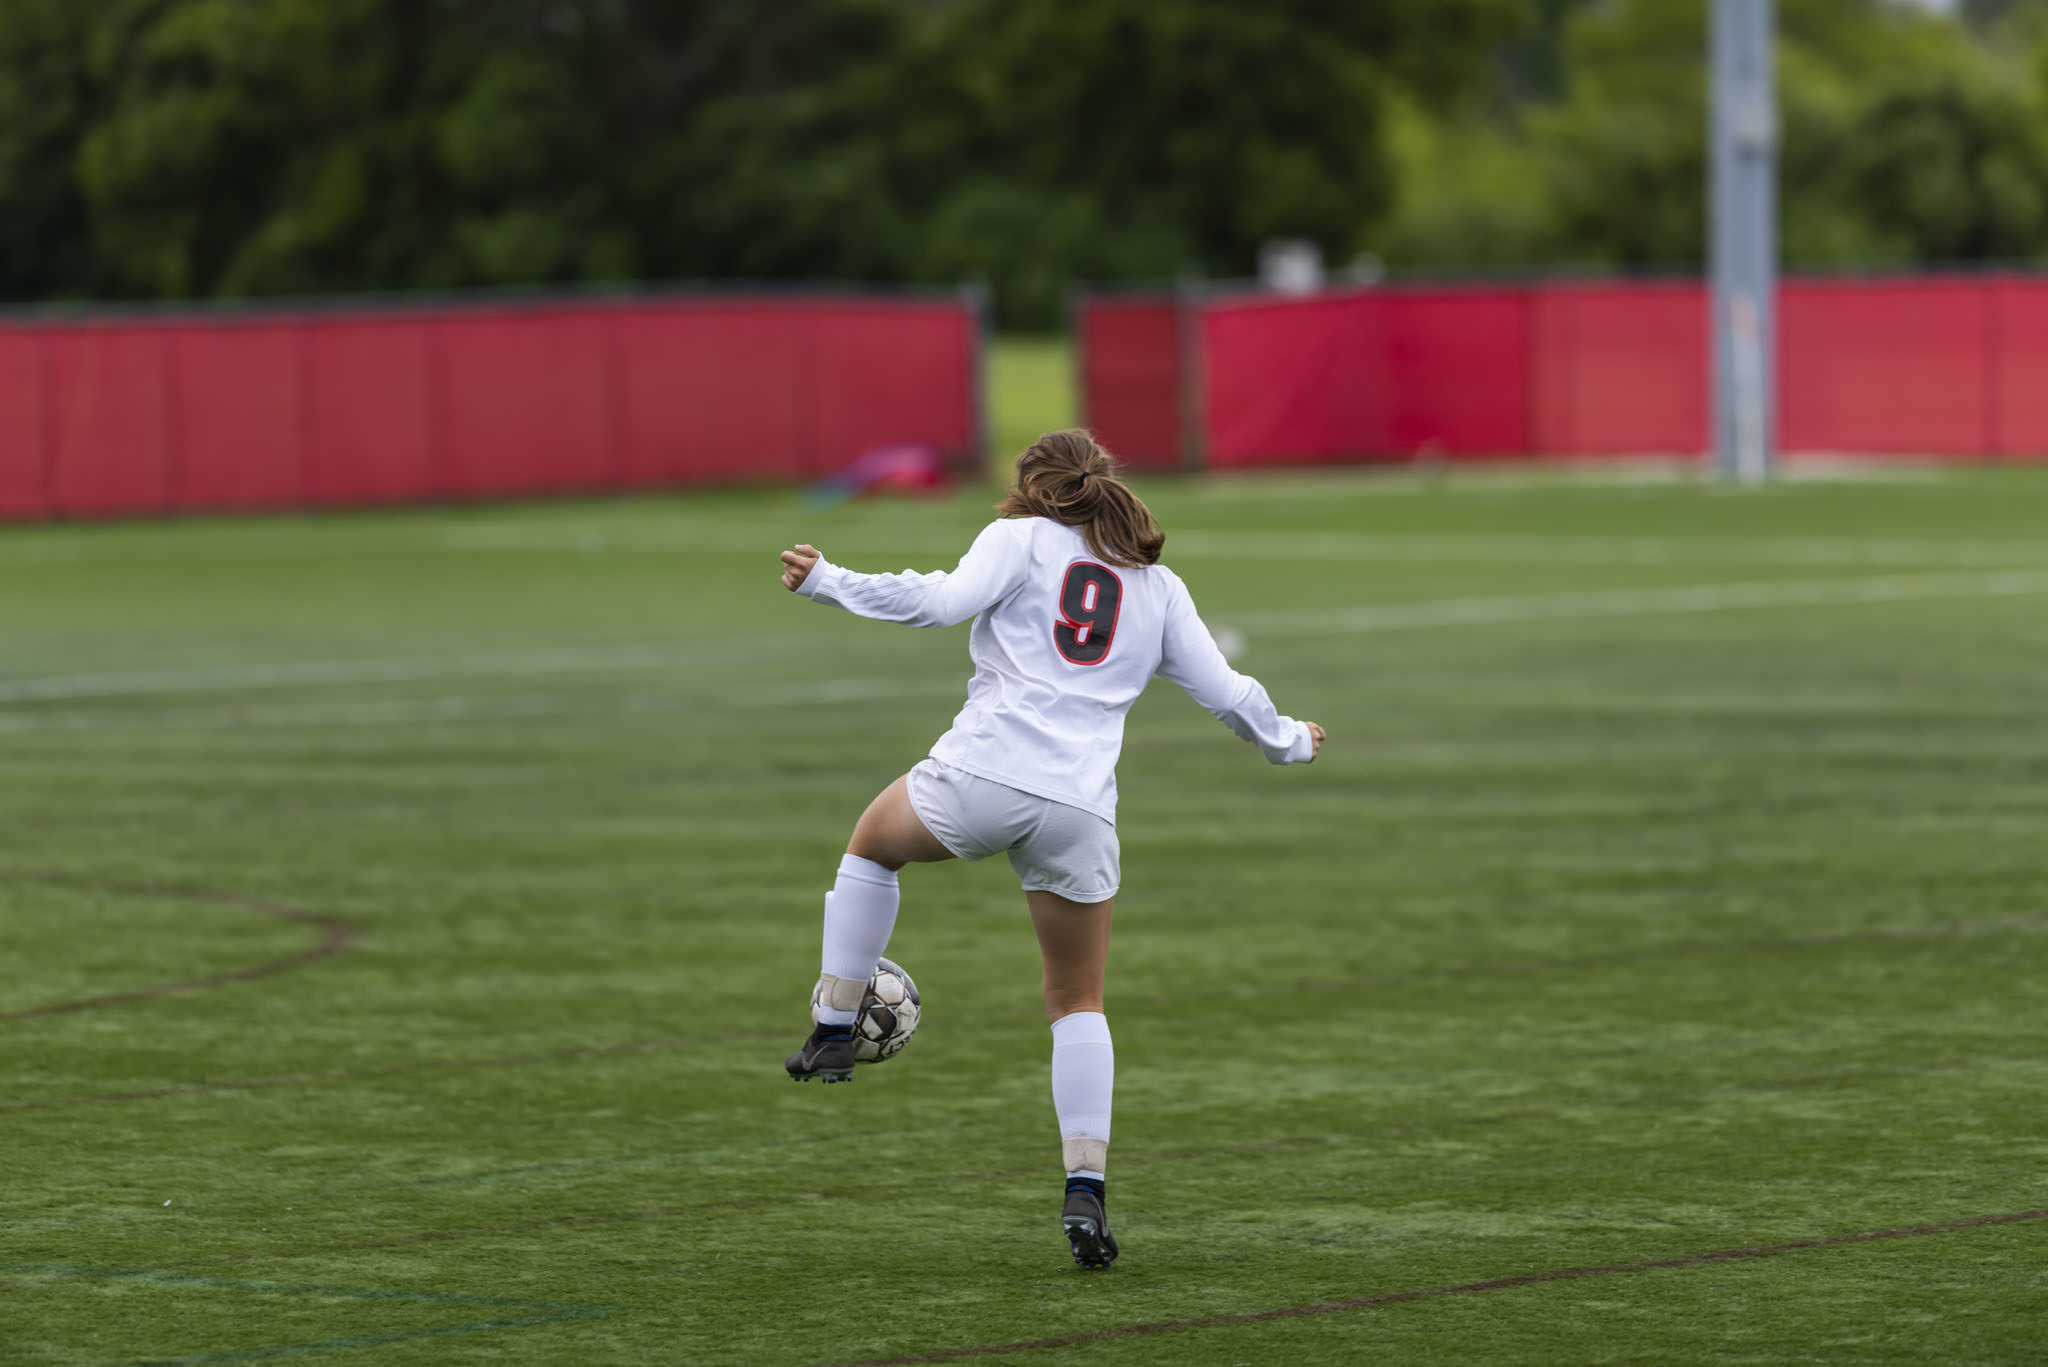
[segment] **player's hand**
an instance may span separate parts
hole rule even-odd
[[[780,553],[781,562],[784,567],[781,578],[784,587],[792,592],[796,592],[820,558],[819,551],[807,544],[799,544],[791,550],[785,550]]]
[[[1325,730],[1318,724],[1311,722],[1305,722],[1312,739],[1312,748],[1311,763],[1319,752],[1321,745],[1326,738]]]

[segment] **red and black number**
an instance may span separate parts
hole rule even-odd
[[[1122,588],[1120,579],[1106,566],[1079,560],[1069,566],[1062,584],[1059,603],[1062,618],[1052,627],[1055,646],[1063,658],[1077,665],[1097,665],[1107,656],[1113,641],[1121,602]]]

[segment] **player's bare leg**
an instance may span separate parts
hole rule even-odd
[[[869,982],[892,931],[899,903],[897,872],[905,863],[937,861],[954,857],[923,824],[908,799],[906,779],[898,778],[877,796],[858,821],[825,906],[817,1022],[802,1048],[786,1060],[786,1070],[794,1080],[807,1081],[814,1077],[828,1083],[850,1080],[853,1067],[852,1027]]]
[[[893,872],[911,862],[938,862],[956,857],[926,827],[909,800],[906,776],[897,778],[874,799],[858,821],[847,847],[847,853],[872,861]]]
[[[1106,1160],[1114,1070],[1113,1049],[1102,1005],[1114,899],[1083,904],[1043,890],[1026,893],[1042,953],[1044,1001],[1053,1033],[1052,1086],[1067,1176],[1062,1224],[1077,1264],[1085,1268],[1107,1267],[1119,1253],[1106,1219]]]

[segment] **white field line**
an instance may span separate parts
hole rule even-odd
[[[286,539],[267,532],[194,541],[155,538],[139,541],[90,536],[67,539],[0,540],[0,564],[24,565],[179,560],[345,559],[457,553],[529,553],[599,557],[609,554],[757,555],[773,570],[773,554],[789,541],[817,539],[834,558],[862,557],[900,568],[907,558],[950,566],[972,537],[923,523],[865,529],[838,540],[804,527],[809,515],[798,513],[771,524],[694,529],[671,524],[613,526],[482,522],[350,536],[345,528],[324,525]],[[1696,563],[1928,567],[2048,565],[2048,537],[2038,541],[1752,537],[1603,536],[1582,534],[1305,532],[1180,528],[1168,531],[1169,562],[1183,557],[1304,562],[1686,565]]]
[[[1290,532],[1191,529],[1168,532],[1168,557],[1317,562],[1687,565],[1693,563],[1931,567],[2048,566],[2048,541],[1956,542],[1893,539],[1604,537],[1572,535]],[[463,528],[443,534],[443,548],[456,551],[576,554],[757,554],[766,562],[780,544],[769,536],[723,529],[709,533],[651,528],[611,534],[513,526]],[[879,558],[894,566],[904,557],[940,557],[950,564],[966,549],[967,537],[919,527],[881,539],[870,533],[836,541],[818,538],[827,556]]]
[[[1815,606],[1990,598],[2048,593],[2048,569],[1805,580],[1783,580],[1458,598],[1286,611],[1255,618],[1256,635],[1313,635]],[[786,650],[819,650],[815,638],[792,636],[731,643],[725,648],[662,642],[594,647],[561,647],[440,657],[309,661],[0,680],[0,703],[395,682],[456,677],[491,678],[631,670],[765,658]],[[830,689],[831,682],[806,686]]]
[[[819,650],[818,638],[791,635],[711,645],[669,641],[494,651],[445,656],[311,660],[189,667],[0,680],[0,703],[70,700],[79,698],[238,691],[402,682],[464,677],[491,678],[624,671],[755,660],[800,650]]]
[[[1771,538],[1706,539],[1464,534],[1259,533],[1191,531],[1169,534],[1169,547],[1176,552],[1223,558],[1344,561],[1674,565],[1701,563],[1785,565],[1997,567],[2036,565],[2048,569],[2048,542],[1960,543],[1894,540],[1847,540]]]
[[[907,682],[894,676],[842,678],[775,688],[721,691],[639,692],[607,695],[588,692],[503,695],[463,695],[413,699],[153,710],[110,714],[99,710],[0,713],[0,734],[63,731],[161,730],[383,726],[575,716],[614,716],[712,706],[742,708],[815,706],[889,699],[961,695],[959,680]]]
[[[1408,630],[1458,626],[1666,615],[1832,605],[1878,604],[1945,599],[1979,599],[2048,593],[2048,570],[2011,570],[1968,573],[1805,580],[1760,581],[1646,588],[1471,597],[1280,612],[1256,618],[1254,635],[1310,635]]]

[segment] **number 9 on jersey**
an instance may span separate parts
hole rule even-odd
[[[1062,618],[1052,627],[1056,649],[1065,660],[1078,665],[1098,665],[1107,655],[1113,642],[1121,598],[1121,581],[1107,566],[1078,560],[1068,567],[1061,589],[1059,604]]]

